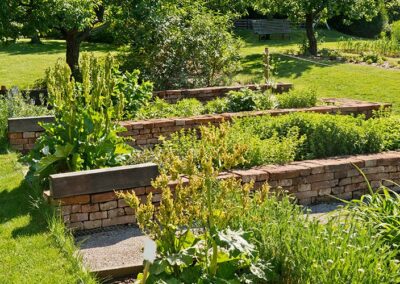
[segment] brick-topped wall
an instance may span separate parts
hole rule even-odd
[[[181,99],[188,98],[194,98],[202,102],[206,102],[214,99],[220,97],[226,96],[228,92],[233,91],[238,91],[245,87],[250,89],[255,90],[259,89],[263,91],[271,89],[276,93],[281,93],[288,92],[293,86],[292,84],[284,83],[278,83],[274,86],[266,84],[256,85],[255,84],[242,86],[231,86],[213,87],[190,89],[169,90],[163,91],[155,91],[152,95],[163,99],[170,103],[174,103]]]
[[[365,193],[367,186],[362,175],[356,169],[354,165],[358,166],[366,175],[375,189],[381,184],[392,185],[384,180],[391,180],[400,183],[400,152],[386,152],[377,154],[352,156],[294,162],[290,164],[274,166],[270,165],[258,167],[247,170],[237,170],[221,173],[221,178],[235,177],[245,182],[255,181],[254,187],[256,191],[267,181],[273,190],[284,190],[297,197],[299,204],[310,204],[333,201],[335,200],[332,196],[343,199],[348,199],[358,198]],[[68,226],[79,230],[110,226],[114,225],[136,223],[134,213],[123,200],[117,198],[112,190],[108,192],[96,193],[86,193],[81,195],[71,196],[56,199],[51,197],[49,191],[44,194],[54,204],[60,204],[60,212]],[[144,201],[149,193],[153,192],[153,203],[159,204],[161,197],[161,192],[149,185],[125,189],[134,192]],[[175,183],[171,181],[170,185],[173,190]]]
[[[181,118],[155,119],[138,121],[124,121],[119,123],[128,130],[120,134],[135,139],[129,143],[133,146],[151,147],[158,143],[160,136],[168,137],[173,133],[182,129],[197,128],[202,125],[206,125],[210,123],[214,125],[218,125],[223,121],[230,121],[235,118],[247,116],[262,116],[269,115],[274,116],[297,112],[336,113],[345,115],[350,114],[358,115],[363,113],[367,117],[371,116],[373,112],[381,107],[389,107],[390,104],[371,103],[360,101],[344,99],[323,99],[329,105],[298,109],[278,109],[262,111],[256,111],[237,113],[226,113],[215,115],[204,115],[191,117]],[[19,118],[9,119],[9,130],[8,135],[10,144],[13,149],[25,152],[29,151],[34,146],[34,142],[43,130],[42,128],[37,125],[42,118]],[[55,118],[49,117],[42,117],[47,123]]]

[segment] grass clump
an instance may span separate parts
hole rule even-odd
[[[304,209],[300,206],[294,205],[291,197],[280,194],[271,194],[264,202],[251,211],[236,217],[235,226],[254,233],[252,242],[256,245],[262,259],[267,259],[271,264],[275,273],[275,283],[397,283],[399,279],[399,264],[396,258],[399,249],[392,249],[385,241],[375,234],[375,230],[369,223],[361,222],[353,216],[341,211],[337,211],[335,216],[329,217],[325,225],[316,220],[304,215]]]

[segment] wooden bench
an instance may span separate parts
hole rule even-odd
[[[274,34],[281,34],[283,39],[287,34],[290,39],[291,28],[290,30],[290,23],[288,20],[284,19],[276,19],[270,20],[263,19],[259,20],[251,20],[253,32],[257,34],[259,36],[259,40],[261,40],[264,36],[266,39],[270,39],[270,36]]]

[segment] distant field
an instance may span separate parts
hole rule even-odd
[[[31,85],[37,80],[43,78],[47,68],[54,65],[58,58],[65,59],[65,51],[66,49],[65,42],[61,40],[44,40],[42,44],[37,44],[33,45],[24,40],[21,40],[14,44],[5,45],[0,45],[0,85],[4,85],[8,87],[17,85],[21,88],[25,88]],[[81,51],[86,51],[93,52],[96,54],[103,55],[114,49],[111,45],[101,44],[84,43],[81,48]]]

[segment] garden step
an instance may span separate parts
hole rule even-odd
[[[84,265],[94,273],[101,279],[108,281],[113,279],[130,278],[134,277],[143,270],[143,260],[142,253],[144,241],[147,237],[143,235],[137,227],[124,225],[88,231],[75,236],[76,242],[80,248],[80,253],[83,258]],[[321,204],[305,207],[311,210],[310,217],[319,219],[324,222],[329,213],[339,207],[340,203],[332,203],[328,204]]]
[[[83,259],[84,265],[101,279],[109,280],[119,278],[135,276],[142,271],[143,263],[142,252],[144,241],[147,237],[143,235],[137,227],[133,226],[117,226],[99,230],[95,230],[86,234],[75,236],[76,242],[80,248],[80,253]]]

